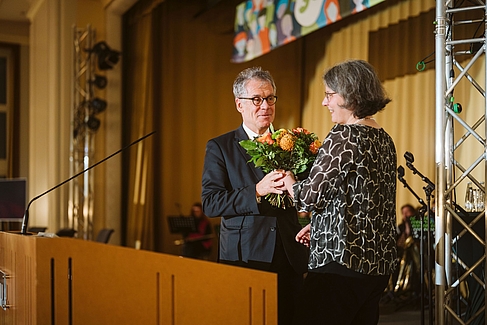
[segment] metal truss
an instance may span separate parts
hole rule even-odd
[[[73,63],[74,68],[72,89],[73,93],[71,122],[70,169],[70,175],[76,175],[89,167],[92,160],[94,149],[94,132],[89,128],[90,118],[90,104],[94,96],[94,86],[92,81],[95,75],[95,59],[91,50],[95,42],[95,30],[88,26],[84,29],[73,27],[74,52]],[[69,227],[77,230],[77,237],[88,240],[92,239],[93,227],[93,198],[94,176],[92,171],[86,171],[72,181],[69,188],[68,217],[68,221]]]
[[[434,292],[435,324],[486,324],[485,295],[485,281],[486,277],[485,258],[485,188],[484,183],[487,165],[485,118],[487,114],[485,94],[485,86],[487,73],[485,61],[486,39],[485,40],[487,7],[484,0],[444,1],[436,1],[435,55],[436,73],[436,121],[435,160],[436,164],[435,241],[435,288]],[[463,108],[455,102],[454,92],[460,82],[467,83],[467,87],[473,86],[474,92],[483,97],[482,104],[464,108],[471,114],[479,114],[472,126],[459,114]],[[473,209],[466,197],[464,188],[470,188],[480,197]],[[461,147],[475,157],[465,164],[466,155],[460,156]],[[484,71],[472,70],[474,67],[483,66]],[[476,81],[474,76],[481,81]]]

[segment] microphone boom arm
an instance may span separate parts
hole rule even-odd
[[[423,181],[427,183],[427,186],[424,188],[427,193],[427,194],[431,194],[435,189],[435,187],[434,183],[430,181],[427,177],[423,175],[417,170],[413,164],[414,160],[414,157],[412,153],[408,152],[404,153],[404,157],[406,160],[406,165],[413,173],[414,174],[418,174],[421,178]]]
[[[406,180],[402,177],[398,177],[398,178],[403,184],[405,188],[406,188],[415,196],[418,201],[422,206],[422,208],[426,208],[426,205],[423,199],[420,197],[418,195],[409,185]]]
[[[60,187],[75,178],[104,162],[114,156],[118,154],[124,150],[137,143],[154,134],[157,131],[152,131],[152,132],[134,141],[128,145],[122,148],[115,152],[98,162],[76,174],[72,176],[66,180],[52,188],[38,195],[30,200],[25,211],[22,224],[21,231],[21,235],[26,235],[29,218],[29,208],[32,203],[36,200],[43,196]]]

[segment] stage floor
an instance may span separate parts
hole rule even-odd
[[[421,324],[421,303],[419,298],[406,297],[402,297],[392,301],[384,299],[380,306],[380,312],[379,325],[416,325]],[[428,320],[429,312],[427,305],[424,310],[424,324],[429,324]]]
[[[404,309],[390,313],[384,314],[381,312],[378,325],[399,325],[397,324],[406,325],[416,325],[421,324],[421,311],[418,309],[412,309],[408,307]],[[428,312],[426,309],[425,314],[425,319],[424,324],[428,324]]]

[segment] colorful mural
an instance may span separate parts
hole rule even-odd
[[[235,27],[232,62],[238,63],[248,61],[269,52],[273,49],[288,43],[311,32],[335,22],[347,16],[357,13],[386,0],[248,0],[238,5],[236,9]]]

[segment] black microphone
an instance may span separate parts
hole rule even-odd
[[[398,177],[401,181],[402,179],[403,178],[405,174],[405,170],[403,166],[399,166],[397,169],[398,173]]]
[[[404,157],[406,160],[406,165],[413,173],[414,174],[418,174],[424,182],[426,182],[431,190],[433,190],[435,189],[435,185],[425,176],[420,173],[415,167],[413,164],[414,160],[414,158],[413,154],[409,152],[405,152]]]
[[[403,166],[400,165],[397,169],[397,175],[399,180],[403,183],[404,187],[408,189],[417,199],[422,206],[424,207],[426,206],[423,200],[417,195],[404,178],[405,174],[405,170]]]
[[[44,192],[30,200],[25,211],[23,218],[20,234],[25,235],[27,234],[27,229],[29,218],[29,208],[32,203],[36,200],[56,189],[75,178],[79,176],[93,168],[109,159],[135,144],[154,134],[157,131],[152,131],[154,132],[149,133],[117,151],[91,166],[85,169],[52,188]]]
[[[404,158],[405,158],[407,162],[412,163],[414,162],[414,158],[413,154],[407,151],[406,153],[405,151]]]

